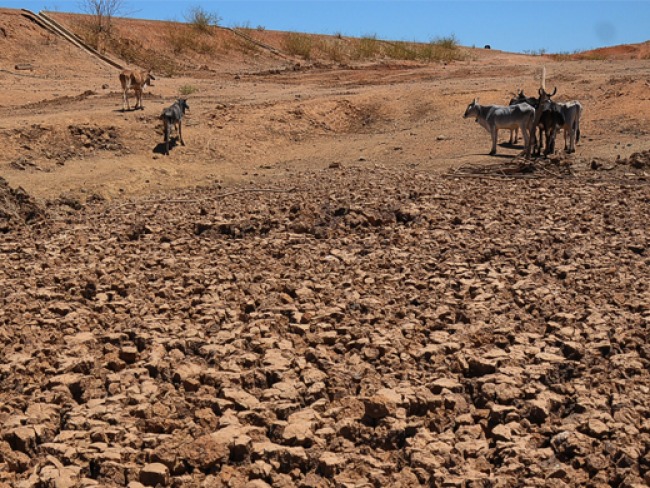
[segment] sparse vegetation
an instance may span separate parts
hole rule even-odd
[[[419,58],[425,61],[431,62],[435,61],[440,62],[449,62],[464,59],[464,55],[455,36],[453,35],[446,37],[434,38],[429,44],[422,46],[419,50]]]
[[[401,60],[414,60],[418,59],[417,45],[413,45],[406,42],[386,42],[385,53],[389,58]]]
[[[206,11],[202,6],[192,6],[185,15],[186,21],[196,30],[202,33],[210,33],[213,27],[218,26],[222,19],[218,14]]]
[[[542,56],[546,54],[547,54],[547,50],[544,48],[539,48],[541,49],[533,50],[524,50],[523,53],[528,55],[537,56]]]
[[[192,85],[184,85],[179,88],[179,94],[183,96],[187,96],[197,92],[198,90],[199,89]]]
[[[370,59],[376,57],[380,50],[380,44],[375,34],[368,34],[370,35],[365,35],[359,39],[353,56],[356,59],[362,60],[365,59]]]
[[[122,12],[124,8],[124,0],[80,0],[79,4],[81,9],[92,17],[92,21],[90,27],[96,35],[98,41],[104,36],[109,36],[112,28],[112,20],[114,16]]]
[[[79,4],[82,11],[88,14],[88,18],[83,20],[80,24],[81,37],[90,45],[101,52],[105,52],[111,40],[113,27],[113,17],[124,10],[124,0],[80,0]]]
[[[343,42],[340,38],[334,38],[321,41],[318,46],[319,51],[328,59],[337,63],[341,63],[344,62],[346,56],[345,53],[345,46]]]
[[[307,60],[311,59],[312,43],[312,39],[309,35],[297,33],[287,33],[283,41],[283,47],[286,52],[291,55],[299,56]]]
[[[205,54],[209,55],[214,54],[216,48],[214,40],[212,36],[208,36],[192,27],[182,24],[174,24],[167,32],[167,40],[175,54],[179,54],[192,51],[201,54]]]

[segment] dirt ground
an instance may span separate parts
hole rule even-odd
[[[248,57],[226,53],[186,61],[174,76],[161,75],[145,90],[143,111],[123,111],[117,70],[41,28],[16,11],[0,10],[0,178],[0,487],[122,486],[343,487],[650,486],[649,212],[650,138],[650,44],[601,51],[587,59],[566,60],[465,48],[466,59],[445,64],[386,61],[335,64],[303,61],[265,51]],[[505,105],[518,88],[535,95],[542,67],[558,101],[578,99],[585,106],[577,152],[522,165],[514,157],[523,149],[502,144],[491,158],[489,134],[462,114],[472,99]],[[183,146],[175,144],[169,156],[161,155],[162,129],[158,116],[182,92],[189,92]],[[153,53],[167,50],[152,22],[124,21],[120,28],[142,38]],[[256,33],[264,43],[279,46],[278,33]]]
[[[3,149],[2,175],[12,186],[20,186],[37,198],[54,198],[65,192],[83,200],[94,193],[108,198],[221,182],[254,182],[308,169],[324,168],[333,163],[356,166],[416,167],[424,171],[441,172],[460,165],[495,161],[489,157],[489,135],[473,121],[461,118],[467,105],[476,96],[483,103],[507,103],[513,92],[522,87],[528,94],[536,94],[542,65],[546,67],[548,88],[558,86],[557,100],[579,99],[585,108],[581,129],[583,139],[574,158],[579,166],[596,157],[609,159],[648,149],[647,140],[650,129],[650,63],[645,59],[552,62],[547,58],[472,49],[469,61],[417,66],[407,63],[379,62],[341,68],[292,70],[297,61],[261,54],[252,61],[221,55],[214,71],[198,70],[196,76],[158,77],[153,87],[146,89],[143,111],[121,113],[122,103],[117,70],[33,25],[24,16],[2,21],[8,35],[2,41],[5,71],[0,72],[0,137]],[[159,115],[163,108],[171,104],[183,87],[194,92],[188,95],[190,108],[185,129],[186,147],[176,147],[168,158],[155,152],[163,138]],[[503,147],[499,152],[502,158],[512,157],[521,149]],[[13,69],[19,62],[34,65],[33,71],[18,72]],[[149,38],[149,49],[164,40]]]

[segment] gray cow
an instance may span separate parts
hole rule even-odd
[[[185,111],[189,109],[186,99],[181,98],[169,107],[164,109],[160,117],[164,125],[165,147],[165,155],[169,155],[169,145],[172,127],[177,127],[178,132],[181,145],[185,145],[182,135],[182,119]]]
[[[490,133],[492,140],[492,147],[489,155],[496,155],[497,135],[499,129],[507,129],[509,130],[520,129],[524,137],[525,145],[528,149],[529,141],[529,132],[535,116],[535,109],[526,103],[518,104],[509,106],[493,105],[489,105],[483,106],[478,104],[478,98],[476,98],[468,105],[463,118],[474,117],[476,121]]]

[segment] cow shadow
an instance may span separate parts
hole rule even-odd
[[[158,154],[165,155],[166,147],[165,143],[161,142],[156,145],[153,150],[153,154]],[[169,142],[169,147],[170,153],[178,144],[178,137],[172,137]]]
[[[508,142],[502,142],[498,144],[499,147],[517,149],[521,149],[521,150],[525,149],[525,146],[522,144],[517,144],[519,143],[512,144]]]
[[[144,107],[140,107],[136,108],[133,107],[129,109],[122,108],[114,110],[114,112],[125,113],[129,113],[139,111],[144,111]]]

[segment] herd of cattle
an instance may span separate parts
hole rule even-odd
[[[465,111],[464,118],[472,117],[491,134],[492,144],[490,155],[496,154],[497,134],[500,129],[507,129],[511,131],[510,138],[510,144],[516,143],[520,129],[524,139],[525,157],[529,159],[531,155],[541,155],[542,142],[545,142],[544,155],[552,154],[555,150],[555,137],[558,129],[564,129],[565,151],[569,153],[575,152],[575,146],[580,138],[580,120],[583,108],[579,101],[573,101],[562,103],[557,103],[551,99],[558,92],[556,87],[551,94],[546,92],[544,88],[539,88],[539,98],[526,97],[522,89],[510,102],[509,106],[493,105],[479,105],[477,97],[470,103]],[[536,135],[539,128],[539,136]]]
[[[575,152],[575,144],[580,140],[580,120],[583,106],[577,101],[558,103],[551,99],[558,92],[556,87],[552,93],[546,92],[544,88],[539,88],[539,98],[527,97],[521,89],[508,106],[496,105],[480,105],[477,97],[470,103],[465,111],[464,118],[472,117],[490,133],[492,141],[490,155],[496,155],[497,137],[499,129],[511,130],[510,144],[517,143],[519,130],[524,137],[525,157],[530,159],[531,155],[540,155],[544,141],[544,156],[555,152],[555,137],[558,129],[564,129],[565,151],[569,153]],[[131,109],[128,99],[128,91],[133,89],[136,99],[135,110],[143,109],[142,100],[143,89],[155,79],[151,71],[135,70],[123,70],[119,76],[123,92],[123,110]],[[172,128],[177,128],[180,142],[184,146],[182,135],[182,117],[189,108],[186,100],[181,98],[175,101],[173,105],[164,109],[160,117],[164,124],[165,146],[165,154],[169,155],[169,147]]]

